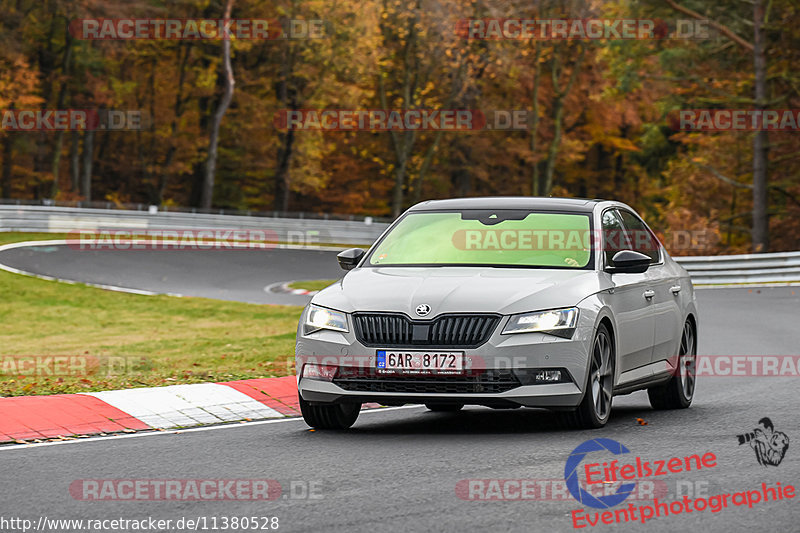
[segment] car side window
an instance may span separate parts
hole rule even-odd
[[[623,210],[619,210],[619,213],[626,230],[626,239],[631,249],[651,257],[651,264],[659,262],[660,258],[659,250],[660,246],[658,242],[652,234],[647,228],[642,220],[630,212]]]
[[[603,247],[606,265],[611,265],[611,260],[616,252],[627,249],[624,244],[624,229],[616,209],[607,209],[602,216],[602,225]]]

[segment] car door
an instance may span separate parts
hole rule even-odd
[[[654,333],[655,327],[651,301],[648,297],[651,288],[647,273],[611,273],[611,280],[614,286],[610,295],[610,299],[617,326],[617,350],[620,367],[620,383],[646,378],[652,375],[652,371],[644,368],[651,362]],[[627,240],[624,226],[616,208],[609,208],[603,212],[601,218],[603,235],[604,265],[610,265],[615,252],[631,248]]]
[[[653,294],[651,305],[654,321],[653,351],[651,359],[653,363],[667,359],[677,354],[681,331],[682,313],[680,303],[680,292],[682,288],[676,272],[665,263],[661,245],[643,221],[636,215],[624,209],[619,209],[620,216],[635,250],[651,257],[651,265],[646,274]]]

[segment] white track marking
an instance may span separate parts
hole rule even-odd
[[[0,446],[0,453],[12,450],[27,450],[32,448],[80,443],[104,441],[154,436],[175,435],[198,432],[241,428],[258,425],[303,421],[301,417],[286,418],[255,421],[221,425],[166,431],[152,431],[144,430],[140,433],[90,437],[72,440],[24,444],[12,444]],[[360,415],[380,413],[399,410],[419,408],[423,408],[423,405],[407,405],[403,406],[363,410]]]
[[[250,419],[283,418],[284,415],[229,386],[212,383],[202,383],[160,387],[84,393],[93,396],[157,429],[164,429],[201,424],[209,424]]]

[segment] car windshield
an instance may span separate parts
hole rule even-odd
[[[443,212],[412,212],[403,217],[379,243],[370,255],[367,264],[371,266],[498,266],[541,268],[591,269],[592,254],[590,216],[583,213],[532,212],[528,210],[464,210]]]

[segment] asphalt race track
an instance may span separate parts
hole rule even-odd
[[[74,281],[156,292],[264,304],[304,305],[311,297],[263,290],[272,284],[295,280],[339,279],[343,273],[336,261],[336,252],[304,249],[171,250],[82,250],[63,245],[14,248],[0,252],[0,263],[27,272]]]
[[[585,508],[570,498],[553,501],[464,501],[455,491],[460,480],[481,479],[564,480],[564,464],[572,449],[588,439],[602,437],[617,440],[631,451],[630,459],[597,452],[598,461],[634,462],[633,456],[649,461],[713,452],[718,459],[715,468],[660,476],[667,494],[660,501],[760,489],[762,483],[800,486],[800,390],[798,377],[700,377],[693,406],[685,411],[653,412],[643,392],[615,398],[611,421],[602,431],[561,430],[551,412],[536,410],[495,411],[475,407],[456,414],[427,412],[422,406],[364,412],[351,430],[344,432],[309,431],[301,419],[263,423],[236,424],[195,431],[138,434],[32,447],[0,447],[0,507],[3,516],[37,518],[170,519],[206,517],[209,532],[212,517],[279,517],[280,531],[481,531],[573,531],[571,511]],[[228,252],[128,253],[12,250],[1,254],[0,263],[67,278],[152,289],[169,287],[169,292],[260,302],[262,287],[274,281],[335,277],[338,271],[332,253],[304,251]],[[699,291],[701,355],[795,355],[800,353],[800,287],[758,289],[711,289]],[[284,496],[269,502],[78,501],[69,494],[70,483],[83,479],[272,479],[281,482]],[[660,517],[647,521],[586,527],[584,531],[800,531],[800,496],[789,500]],[[765,416],[792,442],[780,466],[761,466],[749,444],[739,445],[736,435],[751,432]],[[319,498],[303,498],[309,487]],[[152,261],[145,272],[142,263]]]

